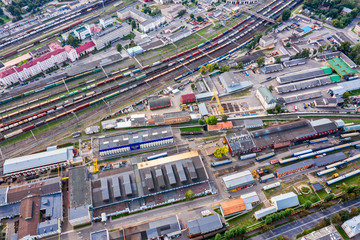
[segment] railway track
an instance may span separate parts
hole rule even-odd
[[[175,67],[162,73],[149,78],[149,79],[138,81],[138,79],[132,80],[125,84],[121,84],[98,94],[84,98],[82,102],[71,104],[72,109],[66,111],[66,109],[58,112],[57,116],[51,116],[52,112],[48,114],[49,118],[40,122],[35,124],[23,122],[20,124],[13,126],[12,130],[21,125],[20,127],[24,127],[7,134],[2,140],[7,139],[47,123],[60,118],[64,116],[81,110],[99,102],[104,101],[113,97],[131,90],[146,83],[148,84],[165,76],[168,78],[172,78],[184,72],[187,70],[197,66],[195,70],[199,68],[199,66],[203,65],[209,62],[205,57],[218,58],[228,52],[234,51],[239,48],[236,38],[223,45],[220,45],[214,49],[207,53],[204,53],[186,62],[179,64]],[[264,20],[260,21],[255,21],[258,31],[262,31],[266,29],[266,24],[263,24]],[[250,34],[241,38],[242,43],[241,47],[254,37]],[[37,116],[36,118],[42,117],[46,115],[46,111],[52,111],[51,109],[40,112],[40,115],[32,115],[31,118]],[[93,101],[83,104],[84,101],[91,100],[95,97],[98,97]],[[284,6],[278,10],[274,9],[276,13],[280,13]],[[289,1],[290,4],[299,3],[296,1]],[[110,91],[117,90],[113,93],[107,95]],[[252,30],[255,28],[251,28],[247,33]],[[190,72],[186,72],[185,76]],[[274,14],[270,15],[274,17]],[[170,63],[168,66],[171,67]]]

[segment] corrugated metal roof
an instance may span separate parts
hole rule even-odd
[[[49,165],[67,161],[71,161],[73,158],[73,153],[72,148],[63,148],[52,151],[45,152],[14,158],[6,160],[3,167],[5,175],[10,173],[17,172]]]
[[[271,198],[271,200],[274,204],[278,211],[279,210],[280,210],[288,208],[299,205],[299,202],[298,197],[295,193],[291,192],[288,193],[279,195]]]
[[[258,219],[264,217],[268,215],[276,212],[276,207],[272,206],[264,209],[262,209],[260,210],[255,212],[254,215],[256,219]]]
[[[214,214],[214,215],[209,216],[198,219],[191,221],[190,220],[187,224],[189,231],[190,236],[193,235],[199,234],[199,233],[203,234],[211,232],[222,228],[223,226],[223,224],[218,214]]]
[[[227,176],[223,177],[223,180],[227,188],[230,188],[238,186],[244,184],[250,183],[254,181],[253,177],[250,171],[248,170],[245,171],[237,173]]]

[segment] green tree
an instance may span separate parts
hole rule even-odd
[[[275,58],[276,62],[277,63],[281,63],[281,56],[278,56]]]
[[[228,117],[227,115],[223,115],[222,117],[222,121],[225,122],[227,121]]]
[[[122,45],[118,43],[116,46],[118,52],[121,52],[122,50]]]
[[[216,63],[213,63],[213,68],[215,69],[219,69],[219,65],[218,62],[214,62]]]
[[[273,86],[271,84],[268,88],[271,93],[273,90]]]
[[[287,42],[285,46],[286,47],[288,48],[292,46],[291,45],[290,42]]]
[[[310,54],[310,50],[306,48],[302,50],[301,55],[301,56],[305,58],[309,58]]]
[[[204,75],[206,72],[206,67],[204,66],[202,66],[199,70],[202,75]]]
[[[313,49],[313,55],[316,55],[317,51],[316,49]]]
[[[222,235],[219,233],[218,232],[215,236],[215,240],[221,240],[222,239]]]
[[[185,11],[187,10],[183,9],[178,12],[178,16],[182,16],[187,12]]]
[[[198,22],[203,22],[204,20],[204,18],[200,16],[196,16],[198,17],[196,18]]]
[[[351,207],[350,212],[351,217],[357,216],[359,211],[359,210],[356,206],[352,206],[354,207]]]
[[[319,201],[319,198],[318,197],[314,195],[314,196],[311,197],[311,202],[315,203]]]
[[[192,190],[188,190],[185,194],[186,201],[187,200],[193,200],[194,198],[194,192]]]
[[[132,30],[136,29],[136,24],[135,20],[132,20],[131,23]]]
[[[190,15],[191,20],[192,19],[194,19],[194,14],[192,12]]]
[[[207,64],[206,67],[208,71],[208,72],[212,72],[214,69],[214,68],[213,64]]]
[[[232,237],[231,232],[229,231],[225,231],[224,235],[226,239],[231,239]]]
[[[341,218],[339,214],[334,214],[333,216],[332,214],[331,221],[333,224],[337,224],[341,223]]]
[[[339,213],[340,218],[341,216],[341,221],[344,222],[350,219],[351,216],[349,211],[347,210],[341,210]]]
[[[265,220],[265,224],[268,225],[273,222],[273,220],[272,215],[268,215],[270,216],[266,216]]]
[[[75,48],[79,46],[80,42],[80,40],[72,35],[70,33],[66,41],[65,40],[65,44],[69,45]]]
[[[221,66],[220,71],[223,72],[228,72],[230,69],[230,67],[228,66]]]
[[[132,39],[130,42],[130,46],[133,47],[137,46],[136,45],[134,41]]]
[[[203,119],[199,119],[198,122],[199,125],[204,125],[206,123]]]
[[[350,97],[350,93],[349,92],[345,92],[343,95],[344,98],[349,98]]]
[[[324,197],[324,201],[327,202],[332,200],[335,196],[332,192],[331,194],[329,194]]]
[[[260,67],[264,66],[265,60],[265,58],[263,57],[259,57],[257,61],[258,66]]]
[[[217,123],[217,117],[215,116],[210,116],[206,118],[206,123],[209,125],[216,125]]]
[[[312,207],[312,202],[310,201],[306,201],[304,204],[304,208],[306,209],[310,209],[311,205]]]
[[[291,13],[290,9],[285,9],[282,13],[281,17],[282,15],[282,21],[286,21],[290,18],[291,14]]]
[[[318,49],[319,54],[320,53],[323,53],[324,51],[323,45],[322,47],[321,45]]]
[[[245,67],[243,62],[239,62],[238,65],[237,63],[238,69],[243,69]]]

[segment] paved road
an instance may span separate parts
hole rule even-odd
[[[303,218],[282,226],[260,235],[251,238],[251,240],[259,240],[272,239],[277,237],[281,235],[287,236],[291,239],[296,239],[296,235],[303,232],[306,229],[310,229],[314,227],[318,223],[326,217],[331,217],[335,213],[347,208],[349,211],[352,206],[360,207],[360,203],[359,199],[354,199],[354,200],[347,202],[343,204],[339,204],[331,207],[320,212],[315,213]]]

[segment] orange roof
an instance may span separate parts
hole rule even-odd
[[[149,119],[148,120],[148,124],[150,125],[154,125],[155,123],[155,119],[151,118]]]
[[[227,129],[233,128],[233,125],[231,121],[226,121],[228,122],[219,122],[215,125],[208,125],[208,131],[212,131],[216,130]]]
[[[225,202],[220,204],[223,211],[224,216],[230,215],[233,214],[246,210],[246,207],[244,202],[242,198],[238,198],[240,199],[237,199]]]

